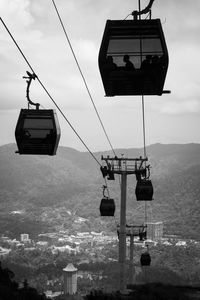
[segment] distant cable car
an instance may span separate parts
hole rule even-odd
[[[57,116],[55,110],[49,109],[51,110],[41,109],[43,110],[35,109],[21,109],[20,113],[16,127],[15,133],[16,141],[18,148],[17,153],[22,154],[27,154],[50,155],[55,155],[58,145],[60,137],[60,129]]]
[[[153,186],[151,180],[147,179],[142,179],[137,181],[135,192],[136,196],[136,199],[139,201],[149,201],[153,200]]]
[[[151,262],[151,257],[148,251],[147,251],[143,253],[142,252],[140,260],[141,266],[150,266]]]
[[[165,92],[170,92],[168,91],[163,91],[164,84],[168,67],[168,52],[161,24],[160,19],[137,19],[133,20],[107,20],[99,53],[99,67],[106,96],[135,95],[161,95]]]
[[[100,215],[103,216],[114,216],[115,210],[115,204],[114,199],[110,199],[110,198],[105,197],[101,200],[100,207]]]
[[[147,238],[147,233],[146,228],[143,227],[139,229],[139,235],[138,233],[139,237],[139,240],[142,241],[146,240]]]

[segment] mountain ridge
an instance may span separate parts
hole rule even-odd
[[[99,206],[102,195],[102,185],[105,184],[97,162],[91,157],[90,153],[80,151],[67,147],[59,147],[56,156],[28,156],[15,154],[16,144],[0,145],[0,208],[1,212],[0,233],[4,233],[5,229],[13,235],[13,224],[19,224],[19,233],[23,217],[25,223],[30,222],[34,229],[35,234],[48,230],[55,230],[68,226],[73,229],[73,220],[64,212],[68,209],[89,220],[85,229],[93,228],[97,230],[102,228],[116,230],[113,220],[104,220],[99,217]],[[176,233],[181,235],[198,237],[200,208],[199,200],[200,186],[200,144],[158,144],[151,145],[146,148],[151,166],[151,177],[154,187],[154,201],[147,203],[149,221],[164,221],[166,233]],[[134,176],[129,176],[127,191],[127,221],[141,224],[144,220],[144,204],[135,200],[135,180]],[[116,180],[108,183],[111,196],[116,200],[116,219],[119,219],[120,195],[120,188],[118,178]],[[119,158],[123,152],[125,157],[140,157],[143,152],[143,148],[124,148],[114,150]],[[93,152],[97,160],[101,163],[101,156],[113,155],[112,151]],[[24,211],[23,215],[11,215],[11,211]],[[29,228],[29,233],[31,233],[31,225]]]

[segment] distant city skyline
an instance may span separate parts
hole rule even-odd
[[[80,136],[91,151],[111,150],[93,107],[58,19],[52,1],[10,0],[0,0],[1,17],[11,32],[33,67],[36,73]],[[198,128],[200,127],[200,97],[199,80],[200,61],[199,57],[200,49],[200,40],[199,36],[200,26],[199,12],[200,8],[200,2],[196,0],[191,3],[185,0],[179,1],[168,0],[164,1],[155,0],[152,9],[152,18],[160,18],[168,47],[169,55],[169,67],[164,89],[171,90],[171,94],[160,96],[145,96],[146,144],[163,143],[200,143],[200,136]],[[84,0],[55,0],[74,50],[107,133],[114,148],[139,148],[143,146],[141,97],[132,96],[126,97],[104,97],[104,91],[98,68],[98,53],[105,25],[107,19],[124,19],[134,10],[138,10],[138,1],[104,0],[100,1]],[[0,89],[1,93],[0,108],[0,145],[15,142],[14,133],[16,124],[20,109],[27,107],[26,98],[26,82],[22,77],[30,70],[0,21],[0,38],[1,42],[0,55]],[[74,148],[81,151],[87,151],[83,145],[57,110],[61,128],[61,136],[60,145]],[[33,81],[30,92],[31,98],[37,102],[41,103],[42,108],[55,108],[53,103],[41,88],[37,81]],[[150,0],[141,0],[142,9],[148,4]]]

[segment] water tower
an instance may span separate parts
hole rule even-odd
[[[74,267],[75,266],[71,263],[70,263],[63,269],[64,275],[64,294],[67,295],[71,295],[76,294],[77,290],[77,271],[78,269]]]

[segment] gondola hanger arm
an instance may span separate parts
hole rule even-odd
[[[36,109],[39,109],[40,104],[38,103],[34,103],[30,98],[30,86],[33,79],[34,81],[37,77],[36,74],[32,73],[34,74],[32,74],[28,71],[26,72],[28,76],[23,76],[23,78],[27,79],[26,83],[27,81],[26,97],[28,102],[28,108],[30,104],[31,105],[36,106]]]
[[[104,198],[108,198],[109,197],[105,195],[105,190],[107,190],[107,186],[105,185],[103,185],[102,189],[103,187],[103,196]]]
[[[149,4],[142,10],[138,11],[134,11],[133,10],[132,15],[136,20],[137,18],[137,16],[142,16],[140,15],[146,14],[150,12],[151,12],[151,8],[153,4],[153,2],[156,0],[150,0]]]

